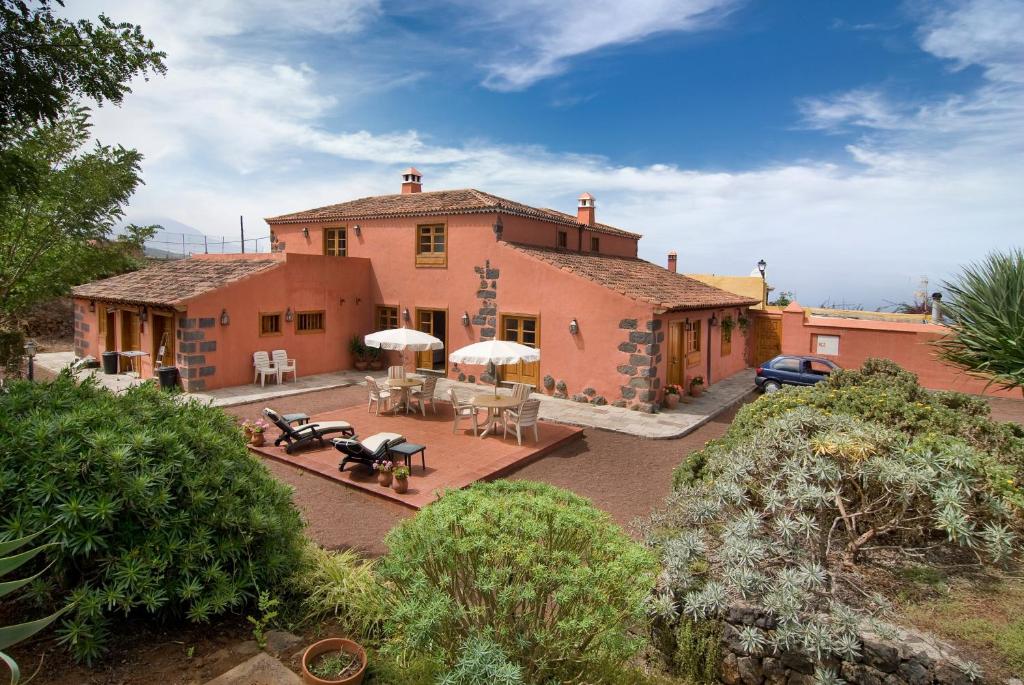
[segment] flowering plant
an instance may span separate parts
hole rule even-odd
[[[253,422],[249,424],[250,431],[254,434],[262,434],[265,430],[269,428],[269,424],[261,419]]]
[[[394,465],[392,461],[388,460],[379,460],[374,462],[373,466],[374,470],[384,473],[392,472]]]
[[[242,429],[247,432],[251,433],[253,426],[253,422],[245,419],[241,425]]]
[[[682,389],[679,385],[673,384],[669,384],[671,385],[666,385],[665,390],[665,394],[669,394],[680,395],[682,394]]]
[[[398,480],[403,480],[408,478],[410,474],[410,470],[409,467],[402,465],[394,468],[394,478]]]
[[[698,375],[692,378],[690,382],[691,387],[694,386],[704,386],[704,381],[703,377]]]

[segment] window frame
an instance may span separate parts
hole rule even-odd
[[[279,311],[277,312],[258,312],[258,325],[259,337],[274,337],[284,335],[283,326],[283,313]],[[269,332],[265,331],[263,323],[265,317],[276,317],[277,321],[277,330]]]
[[[323,256],[334,256],[343,257],[347,256],[347,227],[343,226],[339,227],[323,228]],[[334,234],[336,252],[332,253],[328,251],[328,238],[329,234]]]
[[[448,243],[447,222],[438,222],[433,223],[417,224],[414,237],[415,263],[416,267],[435,268],[447,268]],[[422,229],[431,229],[430,250],[426,251],[421,250],[421,235]],[[438,233],[439,228],[443,247],[441,251],[434,250]]]
[[[375,321],[377,326],[377,330],[388,330],[400,328],[400,309],[398,305],[377,305],[375,311]],[[390,316],[388,316],[387,324],[383,325],[382,315],[388,310],[393,310],[394,314],[394,326],[390,326]]]
[[[600,253],[600,237],[593,234],[590,238],[590,252],[595,253]]]
[[[295,333],[299,335],[312,334],[320,334],[325,333],[326,327],[326,310],[304,310],[295,312]],[[310,315],[320,315],[320,328],[314,328],[304,329],[299,326],[303,316],[308,316]]]
[[[701,344],[702,320],[690,321],[690,326],[689,330],[684,329],[684,353],[685,363],[687,367],[695,366],[701,362]]]

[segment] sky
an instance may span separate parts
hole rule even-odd
[[[263,217],[399,190],[401,170],[413,164],[424,173],[424,190],[473,187],[530,204],[572,212],[581,191],[597,197],[597,220],[644,234],[639,256],[660,264],[675,249],[684,272],[747,274],[764,258],[770,284],[811,307],[827,303],[872,308],[911,299],[923,275],[933,288],[990,251],[1024,243],[1024,0],[902,1],[738,0],[447,0],[210,0],[201,2],[70,0],[68,14],[134,21],[167,53],[167,75],[136,83],[122,106],[96,110],[94,135],[101,141],[135,147],[144,154],[143,185],[129,205],[128,219],[190,225],[212,236],[235,235],[242,214],[250,236],[268,233]]]

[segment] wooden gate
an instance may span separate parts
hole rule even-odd
[[[753,364],[757,366],[781,353],[781,318],[755,314],[752,317],[753,347]]]

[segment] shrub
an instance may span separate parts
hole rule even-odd
[[[352,550],[336,551],[325,550],[312,543],[308,543],[300,570],[289,585],[290,591],[301,598],[301,622],[316,625],[328,620],[336,622],[349,633],[368,639],[379,636],[383,621],[389,610],[390,594],[374,573],[374,562],[364,560]]]
[[[391,550],[380,567],[384,577],[393,583],[396,598],[392,628],[396,648],[409,652],[436,652],[446,664],[456,663],[458,648],[471,638],[491,640],[522,671],[524,682],[568,681],[611,663],[621,663],[635,653],[642,641],[627,632],[645,621],[642,601],[654,583],[656,564],[651,554],[633,541],[587,500],[549,485],[524,481],[497,481],[449,493],[391,531],[386,540]]]
[[[471,638],[462,646],[455,666],[444,676],[438,680],[438,685],[478,685],[483,682],[495,685],[523,685],[522,669],[511,662],[499,646],[484,638]]]
[[[936,558],[962,548],[991,564],[1020,556],[1021,511],[1011,496],[994,485],[1007,467],[963,440],[924,435],[914,440],[892,428],[803,406],[764,423],[762,428],[709,455],[702,479],[677,490],[647,524],[646,540],[661,549],[665,568],[663,587],[679,602],[684,614],[695,621],[717,616],[734,600],[753,602],[778,621],[770,633],[750,626],[740,631],[739,640],[750,653],[769,648],[805,650],[818,657],[831,652],[852,658],[857,652],[858,609],[875,611],[884,606],[869,591],[876,583],[863,575],[860,564],[884,552],[883,572],[921,558]]]
[[[51,384],[11,383],[0,394],[0,501],[4,501],[0,538],[8,539],[46,528],[45,539],[57,544],[46,552],[53,565],[49,583],[35,582],[30,588],[36,599],[52,605],[69,593],[76,607],[62,629],[63,639],[79,658],[92,659],[102,650],[108,625],[114,616],[140,612],[202,621],[250,602],[259,589],[269,589],[294,571],[301,549],[302,523],[287,487],[274,480],[257,460],[249,455],[234,420],[220,410],[174,397],[147,383],[117,396],[88,381],[78,385],[64,373]]]
[[[722,624],[717,621],[696,621],[683,617],[680,621],[676,631],[676,649],[672,659],[675,672],[694,685],[712,685],[719,682],[721,655]]]

